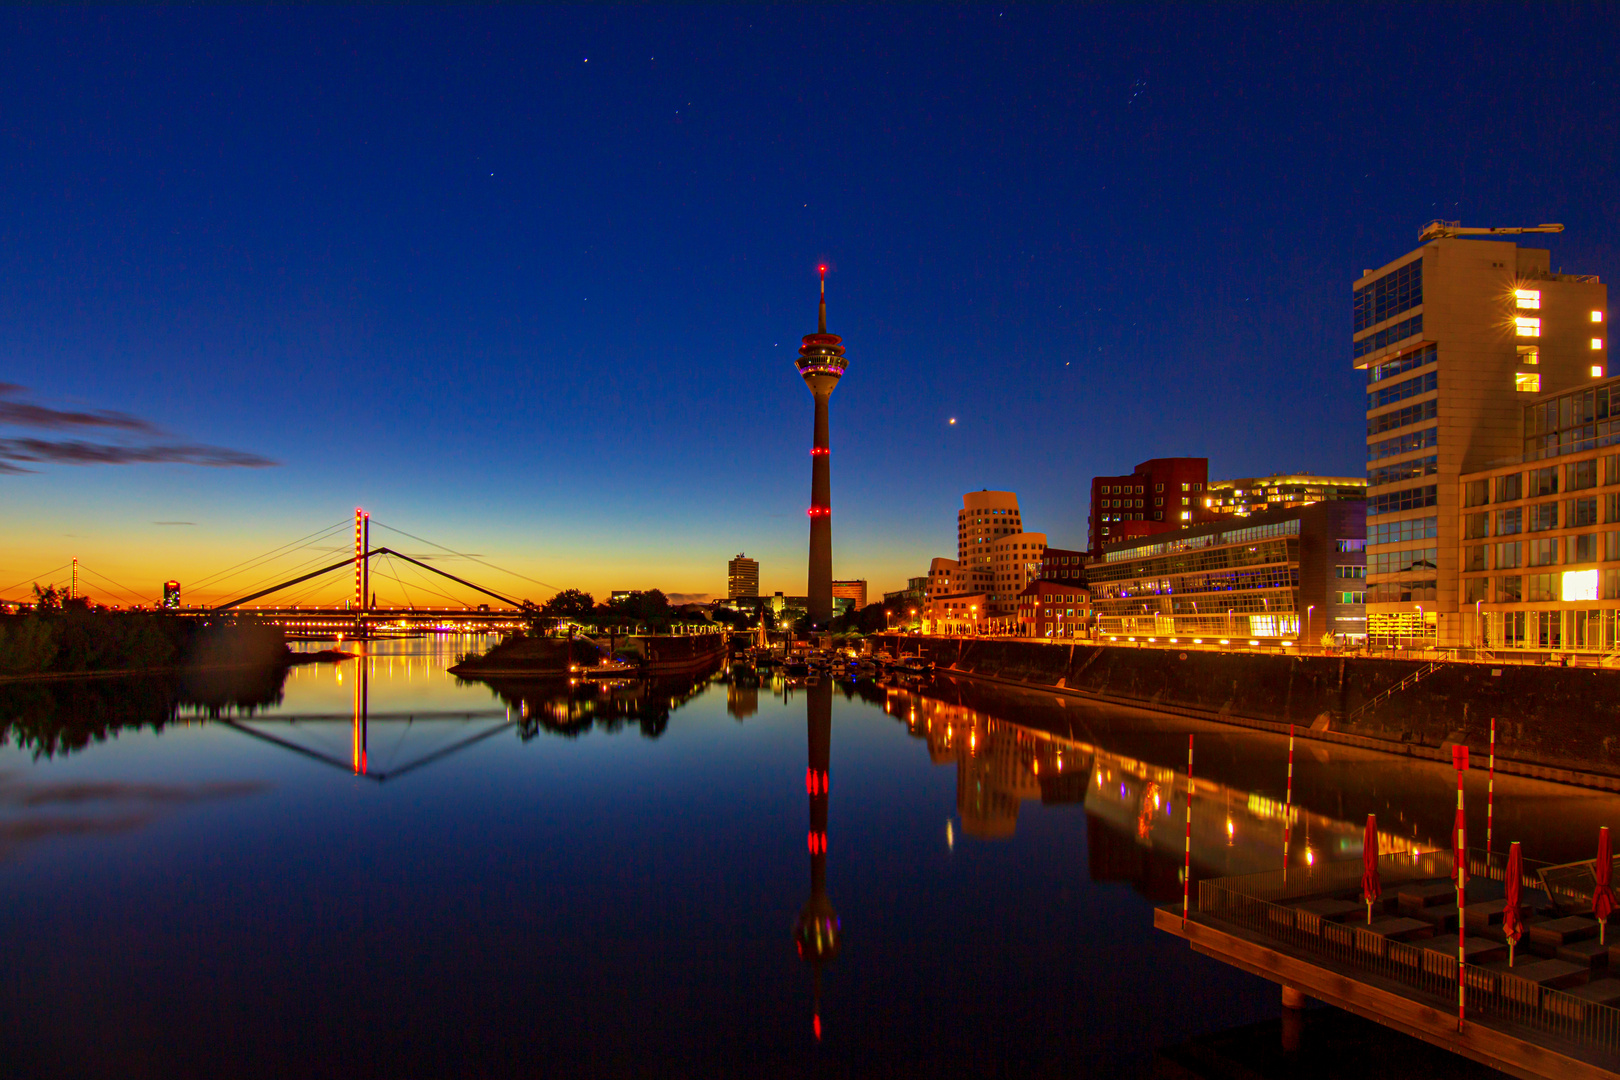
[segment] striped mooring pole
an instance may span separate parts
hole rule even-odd
[[[1194,792],[1193,765],[1194,735],[1189,733],[1187,778],[1185,851],[1184,856],[1183,905],[1183,928],[1185,929],[1189,914],[1190,898],[1190,853],[1192,808]]]
[[[1487,859],[1492,852],[1493,832],[1494,800],[1494,763],[1495,733],[1495,719],[1493,716],[1490,721],[1487,820]]]

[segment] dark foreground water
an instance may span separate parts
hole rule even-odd
[[[20,1077],[265,1077],[681,1075],[1141,1076],[1153,1074],[1159,1050],[1277,1017],[1277,988],[1202,957],[1150,926],[1153,904],[1180,899],[1187,730],[1199,732],[1194,876],[1269,870],[1281,864],[1286,740],[943,679],[920,687],[748,685],[725,678],[609,689],[459,684],[443,670],[463,641],[380,644],[362,672],[357,662],[294,669],[281,687],[99,683],[0,692],[0,965],[0,1075]],[[1300,744],[1290,859],[1359,858],[1364,814],[1376,811],[1389,843],[1444,844],[1455,792],[1449,769]],[[1495,830],[1544,860],[1585,857],[1615,800],[1546,784],[1498,781]],[[1474,800],[1484,836],[1484,774]]]

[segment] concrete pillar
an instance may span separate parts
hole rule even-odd
[[[1294,987],[1282,985],[1281,1045],[1285,1052],[1297,1052],[1301,1045],[1304,1025],[1303,1012],[1306,1001],[1305,995]]]

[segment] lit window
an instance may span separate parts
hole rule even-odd
[[[1599,323],[1603,322],[1603,311],[1593,310],[1590,314],[1591,321],[1594,323]]]
[[[1519,372],[1515,376],[1515,387],[1518,392],[1540,392],[1540,374]]]
[[[1601,365],[1593,365],[1590,369],[1591,376],[1595,378],[1599,378],[1603,377],[1604,369]]]
[[[1181,520],[1185,521],[1190,520],[1191,515],[1191,511],[1181,511],[1180,516]]]
[[[1525,365],[1539,365],[1539,346],[1526,346],[1522,345],[1518,347],[1518,363]]]
[[[1520,337],[1537,337],[1541,336],[1540,318],[1519,316],[1515,318],[1516,334]]]
[[[1515,291],[1516,306],[1521,309],[1540,309],[1540,290],[1519,289]]]
[[[1591,348],[1594,350],[1599,350],[1603,348],[1603,339],[1599,338],[1591,338]]]

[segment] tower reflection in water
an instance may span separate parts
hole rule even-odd
[[[822,679],[808,686],[806,696],[808,753],[806,788],[809,799],[809,830],[807,843],[811,867],[811,894],[801,910],[794,927],[794,936],[799,957],[812,966],[814,983],[813,1030],[818,1041],[822,1034],[820,1003],[822,968],[837,957],[841,942],[841,922],[827,895],[826,885],[827,832],[830,783],[829,771],[833,685],[830,680]]]

